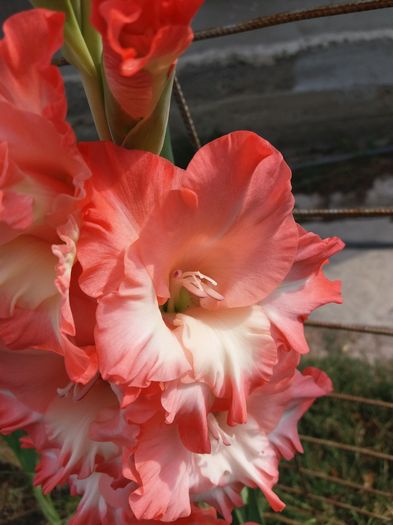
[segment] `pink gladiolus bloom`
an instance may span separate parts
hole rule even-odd
[[[177,59],[191,43],[193,35],[190,22],[203,0],[114,0],[93,0],[93,23],[102,36],[103,42],[103,61],[105,76],[112,94],[123,111],[136,122],[149,116],[156,106],[166,84],[172,67]]]
[[[65,354],[68,371],[75,380],[88,381],[97,371],[92,345],[93,341],[78,341],[68,293],[79,231],[78,224],[80,210],[85,198],[84,184],[90,173],[77,148],[74,134],[65,120],[66,104],[62,79],[58,69],[50,64],[53,53],[62,45],[63,15],[45,10],[23,12],[9,19],[4,26],[5,37],[0,43],[0,198],[0,279],[1,289],[0,314],[0,337],[9,348],[20,349],[31,347],[50,350]],[[84,296],[80,290],[79,297],[82,301]]]
[[[103,378],[118,384],[125,394],[147,386],[153,381],[166,382],[162,400],[171,421],[178,414],[201,422],[200,432],[193,435],[195,450],[209,452],[205,415],[217,399],[227,407],[229,424],[243,423],[247,420],[246,398],[255,387],[269,381],[278,358],[278,345],[283,344],[300,352],[305,351],[303,346],[293,344],[289,337],[302,341],[302,322],[313,309],[327,302],[340,300],[339,284],[326,279],[320,271],[328,256],[340,249],[343,244],[337,239],[323,240],[298,228],[292,217],[293,198],[290,189],[290,172],[279,153],[267,142],[250,132],[237,132],[212,142],[200,150],[184,172],[158,156],[89,144],[82,146],[85,157],[94,175],[91,184],[92,201],[87,209],[82,227],[79,254],[83,269],[82,288],[89,294],[98,297],[96,341]],[[201,385],[199,395],[189,394],[196,383]]]
[[[152,525],[159,520],[184,525],[224,525],[230,523],[232,509],[243,504],[240,493],[244,487],[259,487],[274,510],[281,510],[284,504],[273,491],[278,479],[278,463],[302,451],[296,423],[315,399],[331,391],[330,379],[317,369],[297,370],[301,355],[308,351],[302,323],[313,310],[327,302],[341,302],[339,283],[329,281],[322,272],[327,259],[343,247],[339,238],[322,239],[298,226],[293,219],[290,171],[279,152],[265,140],[248,131],[234,132],[201,148],[185,171],[153,153],[126,150],[107,142],[78,144],[65,119],[66,107],[61,76],[49,62],[61,43],[63,16],[43,9],[19,14],[8,21],[0,48],[0,265],[0,431],[6,434],[21,429],[27,432],[22,444],[37,449],[40,457],[34,481],[47,492],[64,483],[81,499],[70,525]],[[172,43],[175,36],[186,34],[180,45],[190,37],[189,20],[198,3],[164,2],[147,16],[141,2],[102,1],[95,4],[100,16],[108,9],[119,31],[116,38],[129,49],[136,44],[121,33],[150,23],[161,41]],[[142,62],[129,52],[124,67],[150,69],[153,52]],[[161,29],[167,17],[182,30]],[[126,5],[127,21],[117,12]],[[176,59],[169,53],[167,68]]]
[[[34,481],[47,492],[59,484],[69,483],[73,494],[83,495],[77,511],[71,521],[72,525],[83,524],[125,525],[134,523],[151,524],[150,520],[174,521],[180,525],[203,523],[213,525],[222,523],[211,514],[191,506],[201,501],[213,505],[230,523],[230,514],[234,506],[243,505],[239,494],[243,486],[260,487],[275,510],[281,510],[284,505],[271,490],[278,478],[277,464],[281,458],[291,459],[296,452],[302,450],[296,428],[298,420],[316,398],[329,392],[332,386],[326,375],[315,369],[308,369],[283,380],[281,368],[276,366],[271,382],[255,390],[247,401],[248,421],[245,425],[228,426],[226,412],[210,413],[208,420],[212,454],[195,454],[184,445],[177,425],[165,423],[165,411],[160,404],[160,389],[148,389],[133,403],[121,410],[109,384],[99,379],[85,387],[69,384],[62,357],[53,353],[29,350],[19,352],[19,360],[14,359],[14,352],[0,349],[0,428],[5,434],[21,428],[29,432],[23,443],[28,447],[34,447],[42,454]]]

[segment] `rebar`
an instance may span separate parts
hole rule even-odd
[[[266,519],[273,519],[276,521],[283,523],[287,525],[303,525],[302,522],[288,518],[282,515],[276,514],[269,512],[264,512],[262,516]]]
[[[367,487],[345,479],[336,476],[332,476],[320,471],[309,469],[292,464],[289,463],[287,464],[284,463],[280,466],[284,468],[296,469],[300,473],[310,477],[316,477],[328,481],[332,483],[363,492],[378,496],[389,498],[393,498],[393,493],[372,488],[373,487]]]
[[[188,133],[189,138],[191,142],[197,151],[201,147],[201,143],[188,105],[186,100],[180,83],[178,79],[177,75],[175,75],[173,92],[182,117]]]
[[[322,445],[356,453],[369,456],[378,459],[389,461],[393,461],[393,455],[388,454],[370,449],[353,445],[342,443],[336,441],[313,437],[311,436],[299,435],[300,439],[305,442]]]
[[[364,208],[330,209],[326,208],[304,209],[294,209],[294,216],[298,219],[313,219],[317,217],[334,219],[343,218],[355,218],[366,217],[370,218],[387,217],[393,217],[393,208]]]
[[[194,37],[194,41],[198,41],[213,38],[236,34],[249,31],[295,22],[313,19],[359,12],[369,11],[379,9],[393,7],[393,0],[373,0],[371,1],[359,2],[328,6],[300,11],[279,13],[272,15],[259,17],[235,24],[215,27],[195,32]]]
[[[346,331],[364,333],[387,336],[393,336],[393,329],[388,327],[376,326],[364,325],[349,323],[350,324],[345,323],[331,322],[322,321],[306,320],[305,325],[311,328],[320,328]]]
[[[360,508],[347,503],[344,503],[330,497],[320,496],[312,493],[308,493],[307,497],[314,500],[353,512],[360,514],[383,521],[391,523],[391,518],[369,511]],[[281,484],[277,484],[276,488],[282,490],[286,492],[291,493],[298,495],[302,495],[302,490],[295,487],[290,487]]]
[[[381,400],[361,397],[343,393],[337,393],[333,392],[326,397],[328,397],[346,401],[357,402],[364,404],[368,404],[368,405],[380,407],[382,408],[393,409],[393,403]]]

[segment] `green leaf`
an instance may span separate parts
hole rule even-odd
[[[4,440],[12,450],[20,463],[22,468],[26,473],[33,474],[34,472],[37,461],[37,454],[34,449],[25,449],[21,447],[20,442],[20,438],[24,435],[22,431],[17,431],[7,436],[2,436]]]

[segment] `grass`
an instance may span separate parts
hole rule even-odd
[[[317,525],[379,525],[383,523],[393,523],[393,499],[341,486],[324,479],[299,472],[299,468],[315,471],[354,482],[360,486],[392,493],[393,465],[387,461],[309,443],[304,443],[305,454],[294,461],[282,464],[280,481],[288,490],[277,489],[278,493],[287,504],[287,509],[279,515],[273,515],[257,490],[247,493],[248,503],[247,509],[238,509],[234,521],[235,525],[248,520],[268,525],[294,524]],[[391,410],[332,398],[325,398],[317,401],[300,423],[300,433],[332,440],[393,454],[393,423]],[[393,392],[391,379],[393,375],[393,361],[387,361],[379,366],[369,364],[359,359],[352,358],[336,350],[327,357],[305,360],[302,366],[315,365],[326,371],[334,381],[335,391],[393,402]],[[0,525],[42,525],[46,523],[40,516],[28,479],[12,462],[5,449],[0,450]],[[60,515],[65,516],[71,512],[75,503],[65,490],[55,490],[53,496],[54,503]],[[353,505],[362,511],[375,513],[384,517],[385,521],[346,509],[341,509],[311,498],[310,494],[334,499],[345,504]]]

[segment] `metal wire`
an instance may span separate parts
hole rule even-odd
[[[68,61],[63,57],[59,57],[52,60],[52,65],[54,65],[58,67],[62,67],[65,66],[70,65]]]
[[[330,497],[320,496],[312,493],[308,493],[307,496],[308,498],[337,507],[370,517],[374,518],[391,523],[391,518],[369,511],[354,506],[346,503],[343,503],[335,499]],[[295,494],[299,495],[303,495],[303,492],[299,489],[295,487],[291,487],[277,483],[276,488],[282,490],[286,492]]]
[[[393,409],[393,403],[381,400],[361,397],[343,393],[332,393],[327,396],[328,397],[346,401],[357,402],[370,405],[389,409]]]
[[[328,475],[323,472],[310,469],[291,464],[284,464],[280,465],[284,468],[295,469],[300,473],[310,477],[315,477],[320,478],[335,484],[350,488],[354,490],[357,490],[378,496],[390,498],[393,496],[393,493],[388,492],[373,488],[364,486],[342,478]]]
[[[364,333],[374,334],[376,335],[393,336],[393,329],[388,327],[353,324],[351,322],[350,324],[334,322],[307,320],[305,323],[305,325],[311,328],[320,328],[346,331]]]
[[[364,455],[387,461],[393,461],[393,455],[388,454],[370,449],[347,444],[331,440],[313,437],[312,436],[300,435],[300,439],[305,442],[331,447]]]
[[[309,520],[313,518],[321,518],[320,511],[314,512],[314,510],[309,508],[307,509],[298,507],[293,505],[286,502],[285,511],[288,511],[303,515],[303,516]],[[336,521],[338,520],[333,521],[329,518],[329,525],[349,525],[341,521]],[[277,514],[270,513],[271,517],[277,519]],[[282,516],[286,519],[290,519],[285,516]],[[263,516],[266,517],[266,513],[264,513]],[[318,513],[318,516],[314,515]]]
[[[299,219],[313,219],[318,217],[335,219],[340,218],[350,218],[369,217],[367,218],[376,217],[393,217],[393,208],[359,208],[337,209],[314,208],[316,209],[294,209],[294,216]]]
[[[294,12],[287,12],[266,16],[256,18],[236,24],[215,27],[195,32],[194,37],[194,41],[198,41],[213,38],[236,34],[263,28],[290,23],[318,18],[361,12],[379,9],[393,7],[393,0],[371,0],[373,1],[358,2],[338,5],[328,6]]]
[[[263,512],[263,517],[266,519],[273,519],[287,525],[303,525],[302,522],[288,518],[282,515],[267,512]]]
[[[201,143],[198,135],[196,129],[190,110],[184,95],[182,88],[178,79],[177,75],[175,75],[173,92],[178,106],[184,122],[191,142],[197,151],[201,147]]]

